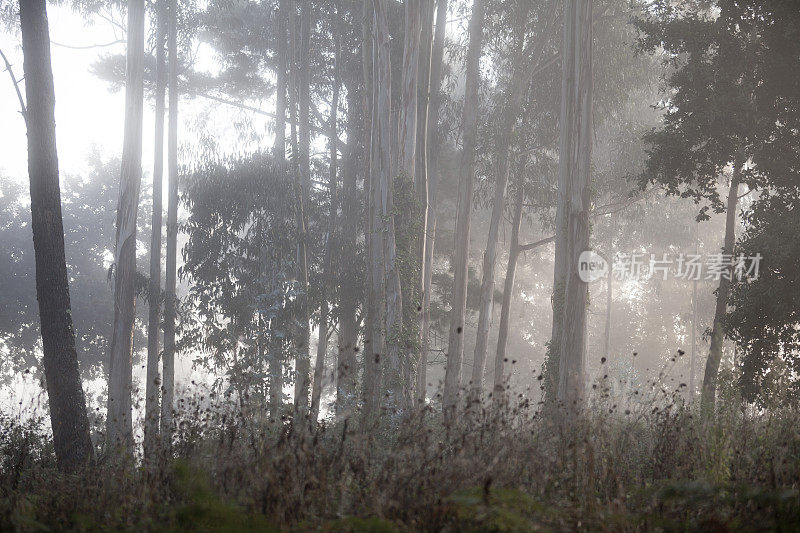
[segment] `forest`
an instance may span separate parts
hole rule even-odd
[[[800,237],[800,57],[800,2],[787,0],[0,0],[0,531],[257,531],[390,532],[423,531],[800,531]]]

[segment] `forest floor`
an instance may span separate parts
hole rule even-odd
[[[55,467],[51,443],[40,421],[17,422],[5,417],[0,428],[0,530],[259,531],[574,531],[578,530],[743,531],[800,529],[800,411],[792,408],[754,413],[739,407],[722,408],[708,418],[679,403],[656,406],[644,402],[619,408],[599,401],[575,418],[557,410],[547,413],[524,402],[498,412],[490,405],[460,413],[448,427],[443,426],[441,413],[429,408],[409,416],[385,415],[367,431],[355,417],[314,426],[262,420],[254,410],[240,415],[198,410],[181,418],[172,451],[146,469],[138,458],[125,464],[102,456],[78,474],[60,474]]]

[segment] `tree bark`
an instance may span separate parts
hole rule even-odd
[[[420,357],[417,366],[416,401],[421,404],[425,403],[427,386],[427,371],[429,347],[430,313],[430,300],[432,285],[432,269],[437,219],[436,215],[438,172],[438,150],[441,143],[438,130],[439,112],[441,105],[441,88],[443,73],[443,56],[446,31],[447,0],[437,0],[436,11],[436,23],[431,50],[430,71],[430,99],[428,109],[428,118],[426,126],[426,181],[428,188],[426,215],[426,229],[425,250],[423,264],[423,301]]]
[[[724,321],[726,315],[731,283],[731,278],[730,266],[727,266],[724,274],[720,277],[712,329],[711,340],[708,359],[706,363],[702,391],[701,404],[704,412],[710,412],[714,409],[719,368],[721,361],[723,344],[725,336]],[[731,180],[727,202],[725,232],[723,254],[733,254],[735,242],[736,211],[738,202],[738,188],[740,181],[741,162],[736,160]]]
[[[116,271],[114,293],[115,298],[113,332],[110,355],[108,412],[107,417],[107,437],[110,448],[132,457],[133,449],[132,406],[132,366],[135,307],[136,245],[136,229],[142,171],[141,163],[143,118],[144,11],[144,0],[128,0],[128,23],[125,125],[118,206],[117,210],[115,259]]]
[[[563,70],[562,78],[561,137],[559,165],[559,173],[565,175],[563,181],[569,185],[565,208],[566,224],[566,268],[563,325],[559,362],[558,401],[570,408],[579,408],[583,401],[585,381],[586,308],[588,296],[588,285],[579,276],[579,258],[581,253],[589,248],[590,177],[592,121],[592,0],[567,0],[565,11]]]
[[[176,350],[176,311],[177,299],[176,288],[177,266],[177,235],[178,227],[177,220],[178,198],[178,146],[177,139],[178,117],[178,82],[177,75],[179,62],[177,44],[177,0],[170,0],[169,7],[168,53],[169,61],[169,92],[168,141],[168,200],[166,246],[164,350],[162,364],[161,436],[167,449],[171,446],[173,429],[174,389],[174,362]]]
[[[154,460],[158,445],[159,423],[160,416],[159,405],[161,382],[159,372],[159,342],[161,311],[161,257],[162,211],[163,207],[162,196],[164,141],[165,93],[167,80],[165,43],[167,23],[166,0],[161,0],[156,3],[157,16],[156,45],[155,139],[154,153],[152,230],[150,245],[150,260],[148,297],[149,303],[146,390],[144,434],[144,456],[146,461],[150,462]]]
[[[44,373],[49,402],[54,449],[59,468],[66,471],[75,471],[92,459],[93,455],[84,395],[81,383],[70,304],[59,182],[54,113],[55,99],[51,63],[48,19],[44,0],[21,0],[20,11],[27,111],[25,115],[28,141],[28,165],[31,201],[31,214],[35,261],[36,288],[42,339]]]
[[[470,223],[473,194],[475,166],[475,154],[479,99],[479,64],[483,34],[484,6],[483,0],[473,0],[472,14],[469,26],[469,41],[467,54],[465,75],[466,79],[462,126],[462,135],[463,143],[459,169],[460,176],[454,253],[455,257],[453,301],[451,316],[443,401],[445,420],[449,420],[449,412],[456,406],[461,382],[468,275]]]
[[[341,50],[341,41],[338,31],[339,25],[337,20],[335,24],[335,63],[329,127],[331,134],[329,143],[330,159],[330,180],[329,184],[330,198],[330,208],[323,263],[323,286],[322,290],[318,341],[313,384],[312,387],[311,420],[316,421],[318,417],[323,384],[325,365],[325,360],[328,348],[329,295],[327,289],[331,284],[333,278],[332,263],[338,207],[338,167],[337,124],[338,104],[341,81],[340,76]]]

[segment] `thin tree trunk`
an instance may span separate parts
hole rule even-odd
[[[501,219],[505,206],[505,195],[508,178],[510,145],[516,120],[523,97],[527,72],[523,72],[523,59],[525,32],[530,4],[526,2],[518,2],[515,14],[514,40],[515,46],[510,85],[506,93],[505,103],[500,124],[497,158],[495,191],[486,247],[483,258],[483,269],[479,308],[479,316],[473,362],[471,385],[471,401],[479,401],[483,388],[483,379],[487,355],[489,331],[491,326],[494,290],[495,286],[495,267],[497,259],[497,244]]]
[[[54,113],[55,99],[51,63],[48,19],[44,0],[21,0],[20,11],[27,111],[23,115],[26,121],[28,141],[28,167],[30,184],[32,229],[35,257],[36,285],[42,340],[44,372],[49,403],[55,455],[59,468],[66,471],[74,471],[92,459],[93,454],[84,394],[81,383],[70,304],[59,182]]]
[[[585,380],[586,324],[586,309],[588,297],[588,284],[579,277],[579,257],[589,246],[590,177],[592,121],[592,0],[567,0],[565,11],[565,51],[563,57],[561,129],[567,133],[562,135],[560,150],[560,173],[565,173],[565,181],[570,183],[565,209],[567,246],[563,325],[559,363],[559,377],[558,400],[568,408],[579,407],[583,400]]]
[[[340,77],[341,47],[340,37],[338,33],[338,23],[336,23],[335,44],[335,62],[330,121],[329,127],[331,132],[329,145],[330,153],[330,208],[323,263],[323,286],[322,290],[318,342],[312,391],[311,420],[316,421],[319,413],[325,366],[325,360],[328,348],[328,328],[329,312],[328,293],[327,289],[331,284],[333,278],[332,263],[335,228],[337,224],[338,200],[337,190],[338,184],[338,169],[337,122],[338,104],[341,81]]]
[[[730,269],[728,265],[724,274],[720,277],[712,329],[711,342],[703,380],[701,404],[704,412],[711,412],[714,408],[719,367],[721,362],[723,343],[725,336],[723,321],[726,315],[731,283],[730,279],[731,275]],[[723,254],[732,254],[735,243],[736,211],[738,202],[738,188],[740,181],[741,162],[735,161],[727,202],[726,222]]]
[[[504,283],[500,322],[498,332],[498,339],[495,360],[493,398],[494,405],[500,405],[505,398],[505,392],[507,384],[507,377],[505,373],[506,351],[510,320],[510,313],[514,287],[517,263],[521,250],[519,238],[524,200],[524,173],[526,161],[523,157],[517,170],[517,186],[512,225],[512,231],[509,255]]]
[[[445,412],[445,420],[449,420],[449,412],[456,406],[461,382],[468,275],[469,243],[475,167],[475,154],[479,99],[478,89],[479,83],[479,64],[483,34],[484,6],[483,0],[473,0],[472,14],[469,26],[469,38],[465,74],[466,79],[462,126],[462,135],[463,143],[459,171],[460,176],[454,252],[455,258],[453,300],[451,315],[447,361],[444,387],[443,404]]]
[[[696,389],[695,385],[696,367],[696,355],[697,351],[696,340],[697,295],[697,281],[695,278],[692,283],[692,312],[691,325],[692,329],[691,334],[690,376],[689,391],[690,400],[693,402],[695,398]]]
[[[358,304],[359,284],[356,268],[352,267],[357,258],[357,243],[359,215],[361,211],[357,196],[357,167],[360,151],[358,139],[362,139],[363,131],[358,122],[363,115],[363,108],[360,101],[359,71],[351,65],[347,74],[347,128],[348,150],[343,169],[342,212],[342,241],[341,256],[343,261],[339,270],[340,302],[337,369],[337,391],[336,406],[337,414],[347,413],[354,404],[356,391],[357,369],[356,355],[358,334],[356,320],[356,313]],[[347,64],[358,65],[357,56],[353,55]],[[357,6],[354,1],[352,6],[354,18]]]
[[[287,20],[289,9],[289,0],[279,0],[276,29],[276,51],[277,57],[276,90],[275,135],[273,150],[274,155],[281,164],[285,161],[286,149],[286,137],[285,133],[286,123],[287,77],[287,48],[286,44],[287,34]]]
[[[427,201],[425,250],[423,266],[423,301],[420,356],[417,368],[416,399],[418,403],[424,404],[426,398],[428,354],[430,349],[429,342],[430,318],[430,301],[432,285],[432,271],[437,219],[436,215],[438,172],[437,168],[439,147],[441,143],[438,130],[439,112],[441,105],[441,90],[443,67],[443,56],[446,31],[447,0],[437,0],[436,13],[436,23],[431,51],[430,82],[428,116],[426,138],[426,152],[428,197]]]
[[[113,333],[110,354],[107,429],[108,444],[114,449],[129,457],[133,452],[132,403],[132,366],[135,307],[136,245],[136,227],[142,171],[141,167],[143,110],[144,15],[144,0],[128,0],[128,26],[125,125],[116,229],[115,263],[116,269],[114,297],[115,301]]]
[[[174,364],[176,348],[175,332],[176,328],[176,311],[177,299],[176,288],[177,266],[177,235],[178,227],[177,220],[178,198],[178,147],[177,138],[178,116],[178,97],[177,74],[178,70],[177,27],[177,0],[170,0],[168,40],[169,74],[169,109],[167,142],[168,146],[168,176],[169,174],[166,247],[164,349],[162,364],[161,436],[167,449],[171,446],[173,426],[174,388]]]
[[[163,208],[162,195],[164,144],[165,95],[167,79],[166,72],[166,54],[165,45],[167,21],[166,0],[157,1],[156,66],[155,118],[155,140],[154,153],[152,229],[150,247],[150,258],[148,300],[149,298],[148,337],[144,438],[144,455],[146,461],[153,461],[158,444],[160,411],[159,404],[161,382],[159,368],[159,342],[161,311],[161,254],[162,212]]]
[[[309,410],[310,374],[310,338],[308,286],[307,225],[307,206],[310,196],[310,118],[309,114],[310,104],[310,82],[309,71],[311,16],[310,0],[301,0],[300,25],[300,57],[294,66],[297,70],[298,91],[299,149],[296,158],[299,163],[300,184],[297,193],[298,226],[299,234],[297,248],[297,278],[301,286],[302,293],[299,299],[299,316],[297,320],[300,325],[295,347],[296,351],[295,408],[300,417],[307,415]]]

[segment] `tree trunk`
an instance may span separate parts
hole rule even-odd
[[[411,408],[412,374],[417,355],[416,342],[419,336],[417,308],[421,307],[420,299],[422,286],[421,259],[424,249],[425,205],[427,201],[427,184],[417,179],[416,172],[418,155],[417,148],[420,78],[419,68],[420,50],[421,0],[405,0],[405,24],[400,107],[398,119],[399,133],[399,166],[397,182],[389,185],[403,193],[412,192],[397,210],[405,216],[410,215],[411,220],[396,225],[398,246],[401,256],[399,269],[402,283],[402,321],[399,329],[398,356],[402,375],[398,381],[394,392],[398,407]]]
[[[377,414],[379,403],[379,383],[381,375],[381,360],[384,349],[385,340],[384,336],[385,294],[383,279],[383,240],[381,228],[379,175],[377,171],[379,164],[378,136],[374,134],[376,92],[376,85],[373,81],[376,57],[373,49],[374,27],[373,3],[365,1],[363,5],[362,32],[362,52],[365,86],[364,107],[365,127],[370,133],[369,163],[366,167],[365,190],[368,194],[366,199],[367,209],[366,240],[368,249],[367,282],[367,325],[365,329],[363,392],[364,400],[363,425],[369,428]]]
[[[289,9],[289,0],[279,0],[276,29],[276,51],[277,57],[276,90],[275,137],[273,149],[273,154],[280,163],[285,162],[286,148],[286,137],[285,133],[286,121],[287,77],[287,48],[286,44],[287,34],[287,20]]]
[[[348,151],[343,170],[342,211],[342,241],[341,256],[343,260],[339,270],[340,300],[337,371],[337,391],[336,406],[337,414],[341,414],[353,407],[356,393],[357,367],[356,355],[358,334],[356,320],[356,313],[358,305],[359,285],[356,268],[352,266],[358,255],[357,243],[359,216],[362,210],[357,197],[357,168],[363,131],[358,121],[363,117],[359,79],[360,73],[356,68],[351,66],[347,74],[347,127]],[[348,64],[357,65],[358,61],[355,53]],[[353,16],[355,17],[356,2],[353,2]]]
[[[510,146],[514,128],[524,94],[525,82],[528,72],[523,70],[523,51],[526,25],[530,4],[526,2],[518,2],[515,14],[514,40],[515,46],[510,85],[506,92],[505,105],[502,113],[498,140],[495,191],[486,247],[483,258],[483,269],[479,308],[479,317],[473,363],[471,385],[471,401],[479,401],[483,388],[483,379],[487,354],[489,332],[491,324],[495,281],[495,268],[497,257],[497,244],[501,219],[505,206],[505,195],[508,178]]]
[[[27,103],[26,120],[28,140],[28,165],[30,186],[32,230],[35,256],[36,286],[42,339],[44,372],[49,402],[55,454],[59,468],[66,471],[74,471],[92,459],[93,454],[84,394],[82,389],[71,313],[60,195],[54,114],[55,100],[50,53],[49,28],[45,0],[21,0],[20,8],[25,85]]]
[[[144,15],[144,0],[128,0],[128,24],[125,125],[116,229],[115,263],[116,269],[114,293],[115,299],[114,322],[110,356],[107,425],[108,445],[125,455],[133,455],[133,436],[131,402],[132,390],[132,365],[135,310],[136,243],[136,227],[142,170],[141,166],[143,110]]]
[[[447,0],[437,0],[436,13],[436,23],[431,51],[430,70],[430,99],[428,108],[426,130],[426,180],[428,191],[426,214],[426,235],[423,265],[422,312],[421,345],[419,361],[417,367],[416,398],[418,403],[424,404],[426,398],[427,380],[427,367],[429,348],[430,312],[430,300],[432,285],[432,268],[437,220],[436,213],[438,173],[437,169],[438,151],[441,141],[438,135],[439,110],[441,105],[441,88],[442,80],[444,43],[446,31]]]
[[[730,267],[727,266],[724,274],[720,277],[712,329],[711,342],[703,380],[701,404],[704,411],[709,412],[713,411],[715,400],[718,374],[722,355],[723,342],[725,337],[724,324],[730,291],[731,277]],[[727,201],[726,222],[723,254],[733,254],[735,239],[736,212],[738,201],[738,188],[740,181],[741,162],[735,161]]]
[[[475,154],[479,99],[479,64],[483,34],[484,6],[483,0],[473,0],[472,14],[469,26],[469,42],[466,60],[465,79],[465,92],[462,125],[462,135],[463,143],[459,169],[460,176],[454,253],[455,257],[453,301],[451,316],[443,401],[445,420],[449,419],[448,414],[456,405],[461,384],[461,374],[463,354],[463,344],[466,309],[468,274],[470,223],[473,194],[475,166]]]
[[[561,134],[559,173],[565,175],[563,181],[569,184],[565,207],[566,225],[566,276],[565,281],[563,326],[559,364],[558,399],[562,404],[571,408],[580,406],[583,400],[585,381],[586,308],[588,296],[588,284],[579,277],[579,255],[589,248],[590,177],[592,121],[592,0],[567,0],[565,11],[563,67],[562,81]]]
[[[299,315],[297,319],[299,326],[295,339],[296,360],[295,375],[295,410],[299,416],[307,416],[309,407],[310,377],[310,337],[308,292],[307,239],[307,204],[310,192],[310,119],[309,115],[310,103],[310,83],[308,63],[309,59],[311,22],[310,4],[308,0],[302,0],[300,18],[300,54],[299,61],[294,62],[293,67],[297,73],[296,80],[298,84],[298,122],[299,142],[298,151],[292,155],[299,164],[298,168],[300,181],[297,188],[297,217],[298,233],[296,274],[302,293],[299,297]]]
[[[177,139],[178,117],[178,97],[177,74],[178,70],[177,27],[177,0],[170,0],[168,42],[169,74],[168,161],[168,175],[169,173],[166,248],[164,348],[162,371],[161,433],[165,446],[169,449],[172,441],[174,397],[174,362],[176,350],[175,330],[177,297],[176,290],[177,264],[177,235],[178,227],[177,220],[178,198],[178,146]]]
[[[166,55],[165,44],[167,23],[166,0],[161,0],[157,2],[156,60],[155,127],[155,141],[154,152],[152,229],[150,247],[150,258],[148,298],[149,302],[147,366],[144,435],[144,456],[146,461],[150,462],[154,460],[158,444],[159,424],[160,415],[159,404],[161,382],[159,372],[159,343],[161,308],[161,246],[163,201],[162,196],[164,141],[165,88],[167,82],[166,69]]]
[[[391,409],[399,404],[402,388],[400,358],[400,346],[402,330],[402,294],[396,254],[395,229],[393,206],[392,182],[393,174],[391,166],[392,155],[390,38],[386,0],[373,0],[373,40],[374,44],[372,140],[371,175],[377,190],[375,226],[374,230],[379,236],[383,250],[382,278],[379,280],[381,287],[375,287],[376,291],[384,291],[385,317],[385,361],[383,365],[383,388],[389,395],[387,404]]]
[[[524,172],[526,161],[524,156],[517,172],[517,194],[514,207],[514,213],[512,223],[512,231],[508,262],[504,284],[500,323],[498,331],[498,339],[495,359],[493,400],[496,406],[505,398],[506,383],[507,377],[505,373],[506,351],[510,319],[510,309],[512,301],[517,263],[521,251],[520,247],[519,238],[524,200]]]
[[[337,119],[340,84],[341,43],[338,31],[339,25],[336,21],[335,40],[335,64],[329,128],[331,133],[329,145],[330,153],[330,208],[323,263],[323,285],[321,299],[320,319],[317,352],[312,390],[311,420],[316,421],[318,417],[323,384],[326,357],[328,346],[329,295],[327,289],[331,284],[333,278],[332,263],[335,228],[337,224],[338,200],[337,190],[338,184],[338,172]]]

